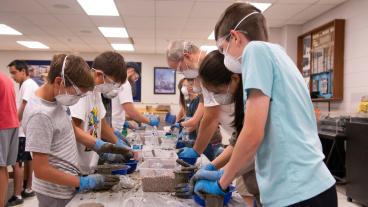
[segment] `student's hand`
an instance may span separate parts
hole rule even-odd
[[[198,158],[200,155],[192,148],[185,147],[181,149],[180,149],[178,153],[176,154],[180,157],[191,158]]]
[[[157,126],[155,127],[159,126],[160,122],[158,118],[155,116],[152,115],[148,117],[149,121],[149,125],[152,126]]]
[[[111,188],[115,185],[118,184],[120,180],[118,176],[110,175],[109,175],[94,174],[83,177],[82,175],[80,178],[80,182],[79,191],[83,191],[96,190],[107,190]]]
[[[118,146],[124,147],[123,146],[130,148],[130,145],[126,138],[117,130],[114,130],[114,135],[118,138],[118,142],[115,144]]]
[[[194,192],[203,199],[205,199],[205,194],[209,194],[216,195],[224,196],[226,193],[226,192],[222,190],[218,182],[219,181],[202,180],[198,180],[200,181],[197,181],[194,188]]]
[[[211,170],[200,169],[200,170],[196,172],[196,173],[193,177],[193,178],[195,181],[200,180],[210,180],[215,181],[219,180],[222,176],[224,172],[224,170],[223,169],[219,170],[209,171]]]
[[[99,154],[105,153],[120,154],[124,156],[125,157],[133,157],[133,153],[131,149],[126,147],[123,147],[109,143],[105,142],[100,139],[96,139],[96,143],[93,149],[95,151]]]
[[[103,160],[103,161],[111,164],[112,163],[124,163],[128,160],[132,158],[133,157],[124,157],[123,155],[119,154],[103,153],[101,154],[99,154],[101,160]]]
[[[181,124],[178,122],[174,124],[171,126],[172,129],[177,128],[181,128]]]
[[[206,165],[201,168],[202,169],[210,171],[214,171],[218,169],[211,163],[210,163]]]

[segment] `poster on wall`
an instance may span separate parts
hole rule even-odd
[[[175,94],[176,92],[176,72],[174,69],[165,67],[155,67],[154,70],[154,94]]]
[[[49,71],[50,67],[50,61],[42,60],[25,60],[28,66],[29,72],[30,77],[40,86],[41,85],[45,82],[45,79]]]

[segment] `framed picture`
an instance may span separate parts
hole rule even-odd
[[[154,70],[154,94],[175,94],[176,92],[176,70],[171,68],[163,67],[155,67]]]

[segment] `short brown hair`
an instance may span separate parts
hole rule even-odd
[[[127,75],[126,65],[123,56],[116,52],[111,51],[107,51],[97,56],[94,60],[92,67],[96,69],[100,70],[104,72],[104,74],[114,77],[118,82],[123,83],[126,81]]]
[[[59,55],[54,55],[50,66],[50,70],[47,78],[49,83],[54,83],[56,77],[61,77],[62,66],[65,58],[67,56],[65,64],[64,73],[68,78],[65,78],[65,84],[67,88],[72,85],[71,81],[78,87],[90,90],[94,88],[94,80],[91,73],[88,65],[83,58],[74,55],[58,54]]]
[[[244,35],[248,38],[249,41],[259,40],[257,41],[268,41],[268,33],[267,26],[265,18],[259,9],[252,5],[248,3],[234,3],[228,7],[220,17],[215,27],[215,40],[219,40],[217,39],[226,35],[233,29],[234,29],[239,22],[241,20],[247,15],[253,12],[259,12],[256,14],[254,14],[248,17],[239,24],[236,30],[244,31],[248,32]]]

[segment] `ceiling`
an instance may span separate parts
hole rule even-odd
[[[19,40],[28,40],[39,41],[49,46],[51,51],[92,52],[99,52],[112,49],[110,43],[130,43],[131,39],[115,38],[106,38],[98,31],[97,26],[126,27],[129,35],[134,42],[135,53],[163,53],[170,40],[181,39],[191,40],[199,45],[214,45],[214,41],[207,39],[213,29],[218,17],[234,0],[115,0],[120,16],[116,17],[88,16],[75,0],[0,0],[0,24],[6,24],[21,32],[23,36],[8,36],[0,35],[0,50],[30,50],[16,43]],[[287,24],[302,24],[316,17],[346,0],[250,0],[254,2],[263,2],[272,3],[271,7],[264,12],[270,27],[281,27]]]

